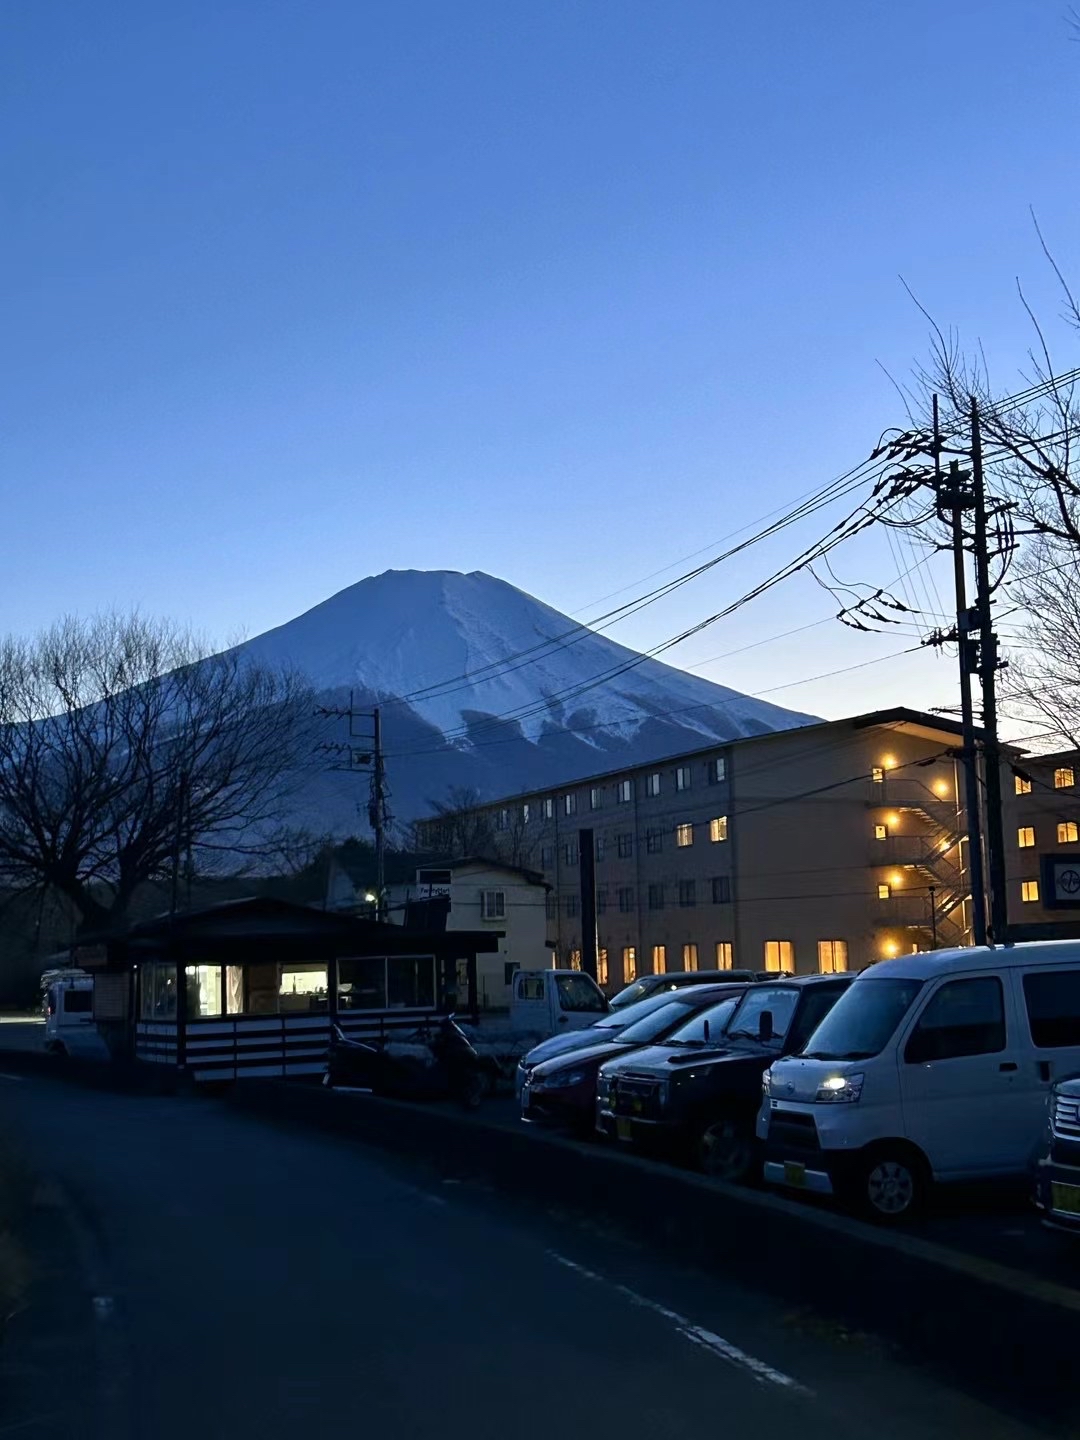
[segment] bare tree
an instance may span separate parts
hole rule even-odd
[[[253,852],[286,814],[288,797],[310,754],[312,702],[307,685],[296,675],[251,664],[239,649],[206,656],[191,635],[165,623],[133,615],[62,621],[33,640],[8,639],[0,644],[0,881],[15,889],[51,888],[75,904],[86,927],[100,925],[123,916],[142,883],[176,875],[182,856]]]
[[[433,816],[419,823],[416,848],[436,853],[446,858],[492,857],[496,854],[495,833],[489,814],[483,807],[479,792],[469,787],[449,786],[443,800],[429,800]]]

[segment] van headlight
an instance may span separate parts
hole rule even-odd
[[[822,1081],[817,1090],[815,1097],[816,1103],[853,1103],[859,1101],[864,1083],[864,1073],[850,1075],[839,1075],[831,1076]]]

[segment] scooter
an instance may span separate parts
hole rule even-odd
[[[426,1026],[406,1040],[387,1040],[376,1043],[348,1038],[337,1024],[333,1025],[324,1084],[332,1088],[366,1090],[384,1097],[420,1100],[454,1099],[466,1109],[475,1109],[494,1088],[501,1071],[493,1057],[480,1056],[452,1015],[441,1018],[433,1035]]]

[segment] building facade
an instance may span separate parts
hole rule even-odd
[[[1080,856],[1080,751],[1071,750],[1043,755],[1016,757],[1003,774],[1003,808],[1006,863],[1008,916],[1010,928],[1024,935],[1030,926],[1049,926],[1058,934],[1077,934],[1080,910],[1071,911],[1048,907],[1044,871],[1046,860],[1066,855]]]
[[[675,970],[741,968],[802,973],[851,969],[907,951],[970,941],[970,903],[966,875],[966,826],[954,750],[959,743],[958,726],[918,712],[898,709],[749,738],[581,780],[555,789],[525,793],[485,806],[496,840],[548,882],[546,939],[561,965],[579,964],[582,948],[580,847],[591,831],[595,862],[600,982],[612,990],[641,974]]]

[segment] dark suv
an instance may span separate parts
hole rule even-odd
[[[749,1179],[756,1162],[755,1121],[761,1102],[763,1072],[780,1056],[799,1052],[854,976],[848,974],[786,979],[750,986],[721,1034],[708,1033],[708,1011],[701,1012],[661,1044],[604,1065],[600,1071],[597,1092],[597,1128],[602,1134],[633,1144],[672,1151],[693,1159],[706,1172],[732,1181]]]

